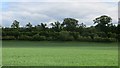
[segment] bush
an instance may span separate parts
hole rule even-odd
[[[59,40],[59,32],[51,32],[50,37],[52,37],[52,40]]]
[[[4,36],[3,35],[2,40],[15,40],[16,39],[15,36]]]
[[[47,37],[46,40],[48,41],[52,41],[54,39],[51,37]]]
[[[38,33],[34,32],[20,32],[20,35],[32,36]]]
[[[114,42],[118,40],[115,38],[109,38],[109,39],[110,42]]]
[[[120,34],[117,35],[117,39],[120,43]]]
[[[79,32],[70,32],[70,35],[74,37],[74,38],[76,41],[79,35]]]
[[[2,40],[2,36],[0,36],[0,40]]]
[[[69,36],[67,39],[67,41],[73,41],[74,39],[74,37],[73,36]]]
[[[17,31],[3,31],[2,34],[2,36],[13,36],[17,38],[19,36],[19,32]]]
[[[78,36],[77,40],[80,41],[92,41],[91,37],[90,36],[86,37],[82,36]]]
[[[32,40],[37,41],[41,41],[46,40],[46,37],[45,36],[41,36],[38,34],[37,34],[33,36]]]
[[[60,33],[59,31],[59,36],[58,36],[60,41],[70,41],[74,40],[74,37],[70,35],[68,31],[61,31]]]
[[[107,38],[95,37],[94,40],[96,42],[113,42],[118,41],[114,38]]]
[[[44,36],[39,36],[39,40],[42,41],[42,40],[46,40],[46,37]]]
[[[33,39],[29,36],[25,35],[21,35],[19,38],[19,40],[30,40]]]
[[[104,32],[99,32],[96,34],[100,37],[105,38],[107,37],[107,34]]]
[[[112,33],[110,32],[106,35],[110,38],[116,38],[117,36],[117,34],[116,33]]]

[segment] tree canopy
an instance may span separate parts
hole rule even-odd
[[[14,20],[11,26],[13,28],[19,28],[19,22],[16,20]]]
[[[93,20],[95,25],[96,24],[98,25],[94,26],[99,30],[101,31],[108,32],[109,27],[108,29],[108,27],[113,24],[110,23],[112,22],[112,18],[108,16],[104,15],[96,18],[94,19],[96,20]]]
[[[63,19],[63,22],[61,22],[57,21],[50,24],[51,26],[52,27],[48,27],[47,24],[43,23],[38,24],[34,26],[30,23],[30,22],[25,25],[27,27],[19,27],[19,23],[20,24],[17,20],[14,20],[11,26],[11,28],[2,28],[2,39],[5,40],[24,40],[41,41],[86,41],[103,42],[114,42],[119,40],[120,38],[120,24],[117,25],[117,26],[112,23],[112,18],[108,16],[104,15],[99,17],[98,17],[93,20],[93,23],[97,25],[93,26],[92,24],[90,27],[85,27],[87,26],[83,23],[81,23],[77,20],[73,18],[67,18]]]

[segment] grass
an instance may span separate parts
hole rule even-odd
[[[117,43],[104,43],[86,42],[52,42],[46,41],[42,42],[30,41],[3,41],[3,65],[6,66],[118,66],[118,52]]]

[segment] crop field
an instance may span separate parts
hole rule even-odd
[[[60,42],[40,41],[42,42],[36,41],[3,41],[3,60],[3,65],[6,66],[118,66],[118,50],[117,43],[104,43],[86,42]]]

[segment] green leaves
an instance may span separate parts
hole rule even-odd
[[[19,22],[16,20],[15,19],[11,26],[13,28],[19,28]]]

